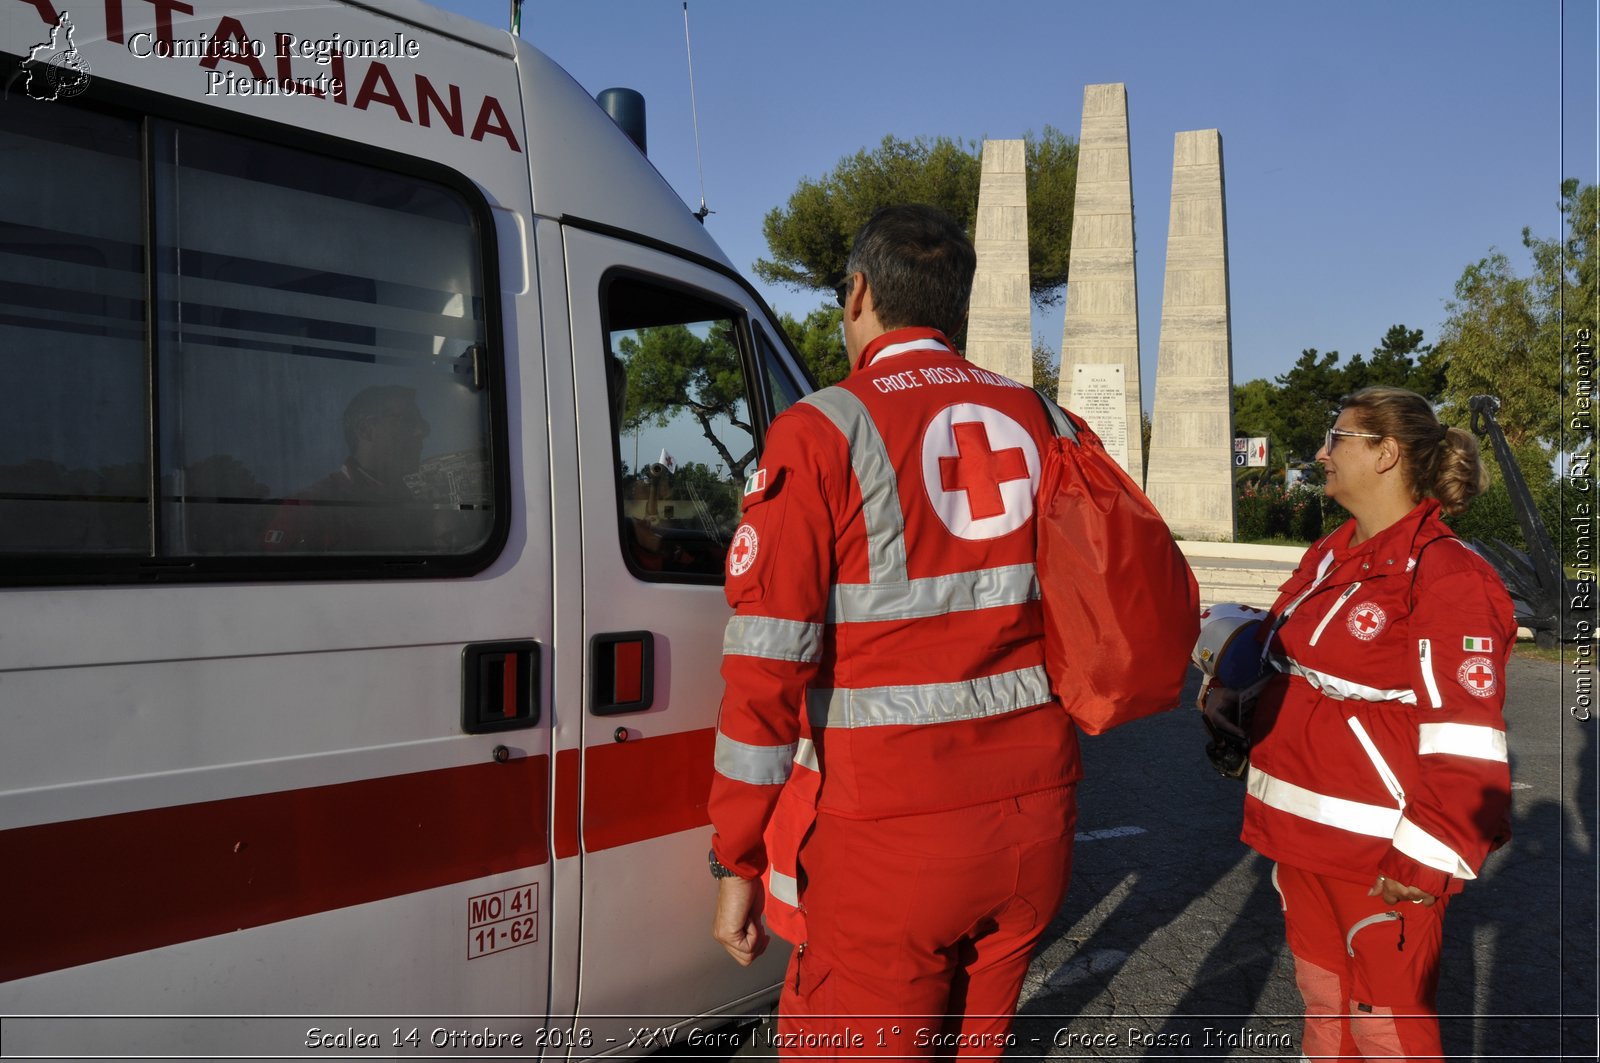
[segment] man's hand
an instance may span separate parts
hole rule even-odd
[[[711,934],[741,966],[748,966],[765,951],[769,940],[758,910],[755,910],[756,886],[753,880],[731,877],[718,880],[719,893]]]
[[[1410,901],[1430,908],[1438,899],[1433,895],[1427,893],[1418,888],[1405,885],[1380,875],[1368,892],[1368,896],[1382,896],[1387,904],[1397,904],[1403,901]]]

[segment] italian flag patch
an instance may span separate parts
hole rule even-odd
[[[1488,638],[1463,637],[1463,650],[1469,652],[1493,652],[1493,640]]]

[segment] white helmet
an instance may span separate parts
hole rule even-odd
[[[1205,677],[1226,688],[1243,690],[1260,679],[1262,655],[1258,632],[1268,616],[1267,611],[1237,603],[1223,603],[1211,606],[1200,614],[1200,633],[1191,656],[1192,661]]]

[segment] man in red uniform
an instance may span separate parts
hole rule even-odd
[[[773,421],[760,467],[747,481],[743,517],[727,559],[727,596],[737,612],[727,627],[711,813],[716,832],[710,861],[720,889],[713,934],[738,962],[749,964],[767,945],[762,921],[796,945],[780,1003],[780,1046],[817,1054],[997,1056],[1004,1046],[1033,945],[1060,905],[1068,877],[1079,763],[1075,731],[1045,679],[1032,520],[1042,452],[1054,436],[1039,397],[1026,386],[968,364],[945,337],[963,325],[976,261],[971,243],[949,217],[929,207],[900,206],[876,212],[855,240],[841,297],[852,373],[844,383],[812,395]]]

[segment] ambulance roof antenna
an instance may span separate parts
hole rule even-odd
[[[696,158],[700,189],[700,207],[693,215],[703,224],[707,216],[713,212],[706,205],[704,186],[704,174],[701,154],[693,71],[691,41],[690,43],[688,4],[687,0],[683,0],[683,10],[685,30],[686,53],[688,57],[688,66],[691,95],[691,104],[696,150]]]

